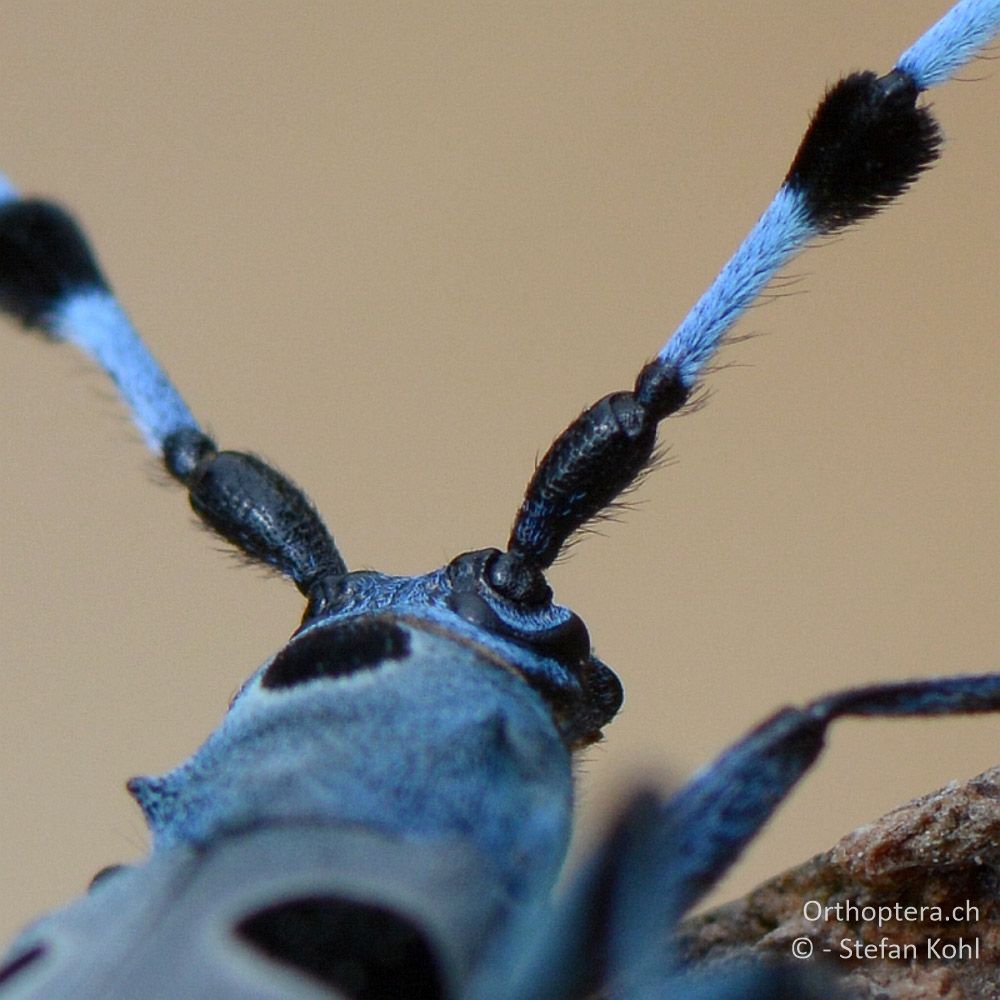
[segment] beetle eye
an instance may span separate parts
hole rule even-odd
[[[567,620],[547,629],[522,631],[505,622],[489,603],[477,592],[466,590],[456,590],[449,595],[447,601],[450,608],[467,622],[494,634],[510,638],[541,654],[569,666],[584,662],[590,656],[591,648],[589,633],[583,621],[571,611]]]
[[[447,597],[447,603],[452,610],[467,622],[494,633],[503,634],[507,631],[498,615],[479,594],[469,591],[454,591]]]
[[[557,625],[552,628],[531,636],[530,645],[541,653],[562,663],[570,665],[585,662],[591,655],[591,642],[588,630],[581,618],[571,611],[568,620]]]

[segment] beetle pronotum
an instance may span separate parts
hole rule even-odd
[[[698,25],[631,19],[608,9],[586,24],[455,25],[444,12],[423,11],[422,27],[379,22],[383,48],[357,24],[325,24],[327,37],[368,40],[356,49],[358,64],[335,66],[329,51],[299,60],[301,90],[329,71],[329,93],[351,94],[334,76],[372,83],[348,112],[317,104],[330,118],[303,112],[299,125],[330,130],[332,145],[325,154],[310,131],[309,154],[289,158],[282,127],[256,104],[259,129],[282,136],[276,182],[266,190],[259,163],[246,163],[234,180],[233,143],[256,145],[253,137],[216,136],[226,165],[216,175],[231,191],[201,191],[201,178],[185,175],[190,206],[177,204],[177,176],[170,187],[148,164],[165,150],[185,150],[175,135],[159,134],[143,169],[136,148],[128,161],[113,144],[87,152],[87,135],[99,134],[104,142],[113,119],[126,118],[130,144],[154,104],[132,91],[123,117],[110,74],[105,99],[86,99],[107,109],[96,127],[57,121],[53,87],[73,93],[73,68],[55,80],[48,62],[22,43],[31,27],[15,25],[9,36],[22,41],[19,60],[10,64],[25,68],[16,84],[32,95],[24,135],[51,121],[38,163],[6,162],[34,188],[61,192],[66,201],[81,207],[117,287],[126,292],[132,313],[199,408],[228,441],[246,442],[278,458],[328,512],[348,553],[395,570],[416,570],[438,562],[464,543],[502,537],[525,476],[525,456],[543,449],[564,420],[609,387],[609,366],[615,365],[614,385],[633,373],[636,361],[654,350],[771,194],[810,105],[824,83],[852,65],[882,66],[941,11],[935,4],[908,7],[906,26],[879,10],[876,25],[845,5],[821,16],[845,25],[846,42],[836,47],[826,26],[816,26],[819,13],[799,11],[798,18],[769,4],[767,25],[757,25],[771,50],[783,53],[779,74],[772,59],[760,58],[763,81],[750,84],[747,45],[765,7],[743,15],[722,11],[718,28],[700,12]],[[605,658],[626,673],[633,708],[645,709],[631,663],[647,665],[661,694],[652,717],[658,759],[682,765],[703,759],[779,701],[870,678],[987,666],[989,634],[981,647],[968,632],[990,607],[989,512],[955,499],[958,482],[976,502],[990,495],[989,456],[960,459],[956,446],[988,447],[990,416],[975,430],[974,404],[991,402],[988,392],[970,387],[971,378],[993,385],[982,361],[994,357],[974,335],[990,331],[997,186],[991,180],[993,80],[954,86],[933,95],[950,141],[943,161],[895,211],[848,240],[810,255],[791,269],[808,273],[807,294],[751,315],[742,327],[769,333],[723,359],[754,364],[756,370],[716,378],[714,402],[698,418],[674,423],[669,436],[678,466],[651,479],[642,493],[648,508],[611,531],[604,547],[594,540],[557,573],[560,596],[585,614]],[[77,364],[48,354],[43,365],[20,357],[38,346],[5,337],[2,349],[19,357],[4,367],[18,370],[10,393],[4,392],[9,436],[31,443],[33,463],[5,459],[3,468],[19,470],[10,490],[10,507],[29,509],[32,532],[5,524],[4,564],[11,569],[8,663],[16,665],[8,746],[23,747],[38,739],[36,718],[64,699],[78,724],[45,737],[49,767],[43,780],[27,774],[22,748],[4,765],[7,801],[25,789],[9,812],[22,817],[33,801],[40,809],[27,824],[59,832],[46,844],[45,868],[58,867],[66,881],[50,894],[53,903],[79,884],[84,872],[120,855],[139,826],[131,819],[112,819],[97,835],[100,848],[73,877],[50,853],[82,835],[76,823],[67,823],[62,804],[78,793],[81,807],[102,817],[110,813],[89,763],[88,729],[97,733],[96,746],[123,745],[115,776],[166,766],[181,758],[217,717],[224,695],[284,634],[289,599],[217,567],[190,535],[173,495],[150,495],[134,468],[135,444],[109,431],[108,407],[96,407],[66,376]],[[921,760],[913,793],[993,761],[966,745],[973,730],[952,722],[961,738],[936,735],[946,728],[893,727],[891,755],[910,741],[933,747],[933,761]],[[319,399],[333,391],[346,413],[362,408],[378,454],[366,469],[363,457],[347,457],[345,443],[352,434],[323,431],[320,462],[315,441],[300,429],[313,427]],[[266,370],[296,365],[253,426],[224,411],[225,398],[248,398],[244,388],[226,388],[226,376],[254,383],[267,350]],[[37,398],[77,397],[73,413],[51,413],[51,439],[66,447],[80,470],[69,494],[75,498],[65,516],[62,496],[47,515],[39,496],[54,497],[74,468],[42,450]],[[854,822],[870,816],[907,794],[880,770],[872,780],[883,789],[881,803],[847,819],[842,798],[827,833],[812,825],[808,847],[781,848],[783,862],[822,846]],[[91,511],[106,511],[112,532],[96,540],[91,556],[72,556],[68,538],[41,559],[39,535],[52,537],[58,519],[79,511],[82,521],[68,535],[90,533]],[[671,158],[690,147],[696,156],[712,114],[695,103],[723,89],[729,116],[718,129],[725,150],[694,161],[683,183]],[[154,599],[168,606],[160,638],[146,619],[137,629],[139,643],[114,661],[106,639],[124,640],[108,609],[123,609],[133,621]],[[267,214],[267,235],[250,247],[198,228],[246,207],[249,190],[254,221]],[[488,434],[470,447],[475,502],[448,507],[457,487],[437,471],[452,463],[476,421]],[[4,882],[35,900],[10,917],[12,926],[43,905],[39,869],[30,872],[15,845]],[[754,554],[773,561],[776,545],[797,534],[796,519],[810,516],[798,564],[767,576],[746,566]],[[450,387],[456,410],[431,405],[442,396],[412,369],[429,356],[433,338],[459,363],[448,369],[445,361],[433,361],[433,373]],[[262,23],[238,41],[231,79],[254,79],[253,101],[269,90],[249,66]],[[612,594],[623,602],[612,618],[642,622],[642,651],[613,634],[599,619]],[[152,709],[125,689],[125,675],[155,652]],[[870,543],[902,530],[895,504],[903,492],[915,533],[906,542],[894,538],[891,551],[875,566]],[[57,171],[115,177],[115,195],[79,194]],[[779,653],[794,676],[805,659],[818,660],[824,678],[798,687],[770,673]],[[198,694],[197,677],[163,673],[190,663],[192,676],[205,672],[202,664],[229,663],[213,695]],[[172,260],[165,263],[158,244],[173,239],[195,246],[188,283]],[[219,625],[227,605],[244,619],[276,622],[244,640]],[[219,99],[184,106],[182,94],[162,101],[210,129]],[[174,748],[151,760],[151,714],[176,727]],[[245,283],[248,274],[266,277],[227,293],[219,272],[228,248]],[[313,280],[301,272],[313,254],[298,247],[303,228],[312,228],[324,246]],[[894,642],[888,626],[906,599],[897,591],[914,576],[922,582]],[[956,194],[944,233],[941,223],[920,230],[919,212]],[[931,456],[927,430],[955,414],[960,430]],[[274,260],[295,259],[294,292],[284,295],[273,287]],[[844,787],[844,761],[828,758],[829,786],[810,781],[817,799]],[[130,232],[121,238],[95,227],[113,200]],[[128,266],[166,279],[146,306]],[[128,65],[143,65],[138,47],[113,55],[119,102]],[[128,597],[98,592],[94,567],[111,567]],[[910,300],[881,311],[858,300],[868,284],[879,304],[888,301],[887,282]],[[384,107],[384,116],[345,142],[344,121]],[[733,706],[717,704],[719,690],[732,690],[735,663],[755,691],[732,696]],[[83,650],[99,650],[80,672],[85,695],[73,695],[70,664]],[[788,106],[780,140],[760,142],[763,127],[780,117],[774,108]],[[788,407],[787,433],[799,436],[786,446],[775,426],[774,400]],[[33,698],[19,686],[39,670],[54,687]],[[487,66],[503,98],[475,103]],[[759,183],[748,182],[750,143],[765,152]],[[80,494],[95,468],[109,478],[100,498]],[[71,14],[49,36],[80,47]],[[699,722],[687,737],[682,718],[707,714],[720,719],[718,732]],[[34,467],[47,466],[51,480],[29,480],[20,503],[13,492]],[[853,458],[861,469],[842,495],[831,492]],[[946,307],[931,321],[922,291],[944,294]],[[173,24],[138,22],[130,27],[158,40]],[[193,360],[186,365],[173,350],[195,329]],[[831,549],[848,552],[837,562],[835,551],[816,551],[817,527],[827,525]],[[344,163],[369,164],[344,195]],[[984,169],[983,179],[955,175],[966,155]],[[883,434],[892,422],[910,442],[903,454]],[[305,43],[317,25],[310,23],[287,28],[289,40]],[[361,347],[393,362],[361,371]],[[413,191],[400,220],[386,193]],[[446,277],[422,300],[413,285],[427,285],[431,275],[445,269]],[[225,322],[239,335],[238,346],[212,341]],[[706,79],[696,79],[690,60],[694,37],[704,48],[698,57]],[[138,205],[120,200],[123,178],[133,177]],[[887,486],[880,470],[895,454],[900,477]],[[74,622],[93,622],[99,641],[71,631]],[[423,472],[433,481],[431,500],[415,496]],[[196,123],[183,133],[201,167]],[[330,486],[307,463],[334,464]],[[205,40],[194,66],[217,65]],[[552,330],[553,348],[543,361],[540,330]],[[661,46],[687,29],[674,59]],[[189,604],[207,606],[203,619],[174,595],[195,594]],[[807,463],[822,465],[821,475],[802,486]],[[420,550],[411,556],[405,548],[419,522]],[[71,560],[85,570],[79,583],[64,575]],[[834,529],[849,510],[860,511],[852,528]],[[945,275],[961,276],[962,288],[944,293]],[[749,472],[736,466],[734,451],[750,453]],[[663,249],[672,233],[683,233],[681,250]],[[177,716],[205,712],[186,732]],[[942,762],[945,744],[960,743],[954,761]],[[698,175],[712,174],[700,197],[692,190]],[[814,404],[821,412],[809,431],[804,410]],[[370,533],[361,525],[365,507],[375,508]],[[248,606],[252,590],[264,591],[260,609]],[[213,583],[196,585],[192,573],[213,573]],[[721,497],[720,515],[707,510],[707,497]],[[18,618],[13,596],[27,599],[28,611]],[[452,204],[457,179],[474,177]],[[391,507],[398,484],[406,483],[404,502]],[[384,144],[402,160],[391,173]],[[138,548],[137,533],[151,536],[147,555]],[[271,94],[287,115],[288,91]],[[633,578],[642,578],[638,597],[624,590]],[[441,239],[465,232],[457,251]],[[510,403],[509,387],[525,393],[525,403]],[[177,698],[171,711],[162,685],[170,684]],[[908,396],[919,401],[912,416],[901,408]],[[300,452],[280,434],[287,421]],[[627,716],[610,731],[615,749]],[[421,122],[412,117],[415,107],[434,109]],[[418,454],[417,470],[401,466],[410,453]],[[453,53],[433,74],[422,67]],[[976,124],[963,130],[960,113],[966,109]],[[143,531],[122,520],[134,509]],[[403,376],[396,387],[389,380],[398,361]],[[604,205],[605,191],[620,192],[611,208]],[[849,797],[858,801],[857,776],[852,773]],[[806,826],[807,803],[799,807],[798,827]],[[761,606],[746,603],[768,585]],[[719,66],[732,67],[732,91]],[[18,567],[18,543],[31,540]],[[172,583],[168,559],[185,583]],[[65,635],[68,649],[61,653],[52,643]],[[385,287],[408,273],[410,285]],[[459,507],[476,523],[456,522]],[[282,232],[295,249],[278,250]],[[317,223],[326,197],[334,207]],[[843,603],[834,605],[829,594],[840,588]],[[878,340],[866,344],[863,335],[876,328]],[[68,788],[58,786],[60,771],[68,771]],[[516,120],[529,127],[512,140]],[[397,58],[403,38],[411,59]],[[778,587],[761,583],[776,578],[792,581]],[[220,25],[201,26],[206,40]],[[320,345],[332,351],[329,363],[319,355]],[[791,482],[776,479],[787,464]],[[960,256],[965,245],[987,248]],[[298,338],[317,330],[304,349]],[[233,231],[246,233],[245,214]],[[967,320],[957,306],[973,304]],[[353,261],[343,247],[361,248]]]

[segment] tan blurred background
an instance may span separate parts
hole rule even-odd
[[[309,489],[353,566],[422,573],[465,549],[503,543],[535,457],[584,405],[632,382],[770,199],[822,89],[846,69],[891,67],[896,55],[946,8],[946,0],[722,3],[140,3],[55,1],[5,5],[0,45],[0,164],[22,189],[54,194],[79,211],[128,310],[195,409],[225,446],[255,448]],[[603,811],[638,780],[677,781],[780,703],[871,680],[998,668],[998,251],[1000,247],[1000,69],[983,61],[932,96],[950,140],[942,163],[892,212],[793,264],[801,293],[752,312],[739,331],[763,335],[729,349],[703,411],[664,427],[674,463],[642,486],[640,508],[581,544],[551,575],[559,598],[586,617],[601,656],[624,677],[628,705],[580,769],[581,829],[590,836]],[[144,851],[144,824],[122,785],[131,774],[163,771],[185,758],[214,726],[238,683],[288,636],[302,610],[295,588],[234,564],[191,520],[182,492],[165,486],[104,383],[75,355],[8,328],[0,336],[3,477],[0,796],[0,935],[82,890],[94,870]],[[907,798],[1000,762],[1000,719],[839,726],[825,759],[714,898],[737,894]]]

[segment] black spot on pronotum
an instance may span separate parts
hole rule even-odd
[[[404,659],[410,652],[410,638],[402,628],[390,621],[380,619],[358,618],[317,627],[296,638],[276,656],[264,674],[262,687],[272,689],[287,688],[316,679],[343,677],[362,670],[374,669],[386,661]]]
[[[271,905],[241,920],[235,929],[238,936],[276,962],[286,964],[316,978],[354,1000],[443,1000],[446,994],[439,967],[425,934],[409,920],[381,906],[333,896],[319,896],[294,899]]]
[[[16,977],[30,966],[34,964],[46,954],[47,949],[43,945],[38,945],[25,952],[12,960],[0,969],[0,989],[2,989]]]

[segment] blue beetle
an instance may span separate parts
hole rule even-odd
[[[222,725],[186,763],[164,775],[133,779],[130,786],[154,833],[150,864],[106,874],[85,901],[29,931],[15,946],[0,982],[14,994],[108,995],[139,974],[144,995],[249,994],[288,995],[316,980],[354,996],[576,996],[602,985],[685,995],[745,995],[753,969],[707,988],[653,950],[662,935],[719,877],[818,753],[829,721],[844,715],[947,714],[995,709],[999,683],[993,675],[854,689],[775,716],[666,801],[637,798],[564,905],[549,913],[549,895],[568,841],[571,793],[570,753],[595,741],[622,701],[618,679],[594,654],[584,622],[554,600],[545,573],[576,531],[602,515],[654,462],[658,423],[689,405],[702,373],[735,320],[803,244],[863,220],[903,191],[936,157],[940,134],[918,97],[973,56],[996,30],[996,4],[964,2],[902,56],[891,73],[848,76],[825,97],[774,201],[724,272],[632,386],[595,402],[560,435],[537,467],[505,547],[467,551],[427,575],[403,578],[347,567],[312,505],[290,480],[250,453],[219,451],[134,333],[73,219],[49,202],[22,199],[8,187],[0,220],[0,303],[25,325],[85,349],[113,376],[148,444],[188,493],[201,520],[252,559],[276,568],[294,582],[307,602],[303,620],[290,642],[240,689]],[[89,967],[78,947],[103,912],[146,928],[165,902],[172,899],[158,950],[139,962],[109,942],[129,943],[115,926],[101,947],[88,938]],[[247,890],[231,873],[248,868],[272,872],[275,884]],[[198,914],[213,918],[194,939],[208,945],[205,955],[184,949]],[[656,901],[638,873],[655,875]],[[534,948],[540,921],[553,928]]]

